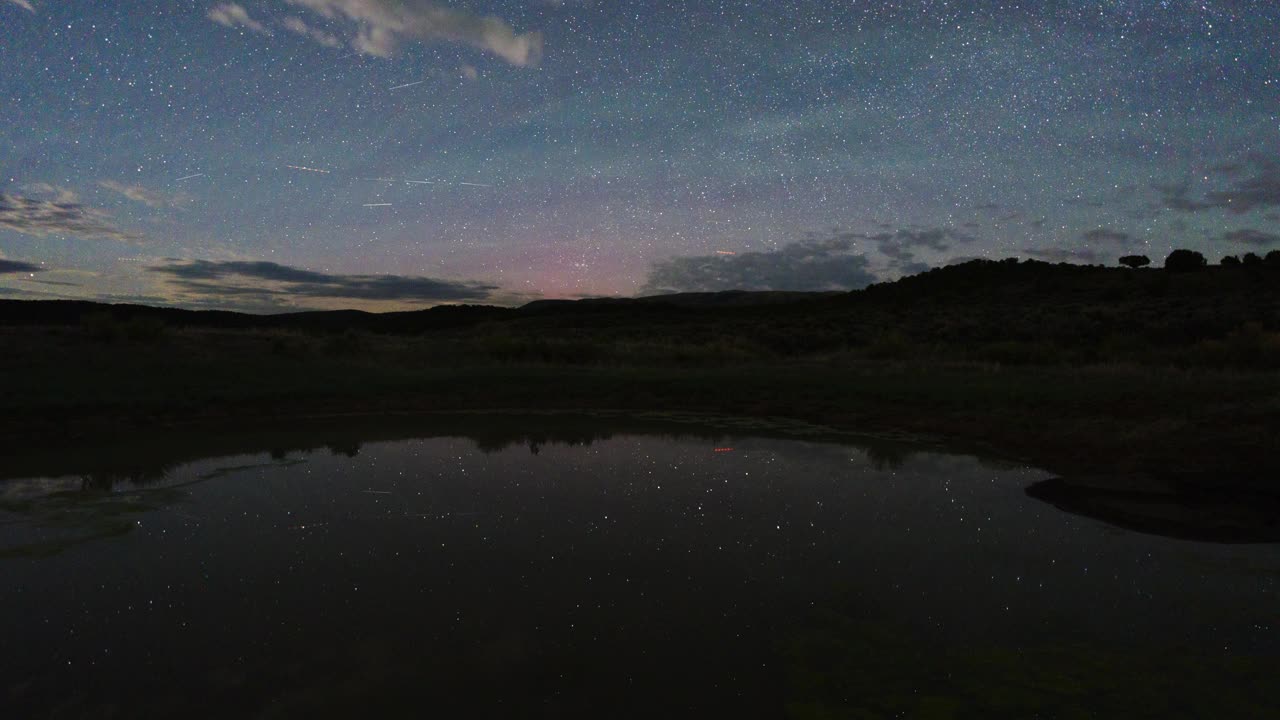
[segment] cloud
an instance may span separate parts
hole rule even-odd
[[[1280,244],[1280,234],[1270,233],[1252,229],[1243,229],[1224,233],[1217,239],[1222,242],[1237,243],[1259,246],[1267,246]]]
[[[1108,228],[1099,228],[1082,233],[1081,237],[1088,242],[1095,243],[1110,243],[1122,245],[1129,244],[1136,239],[1129,233]]]
[[[431,303],[492,300],[499,287],[471,281],[458,281],[412,276],[386,275],[347,275],[316,272],[265,261],[194,261],[172,261],[148,267],[147,271],[164,275],[175,288],[194,297],[185,299],[223,300],[239,298],[278,304],[297,298],[417,302]]]
[[[62,281],[29,279],[25,281],[27,282],[44,285],[62,287],[82,287],[81,283],[77,283]]]
[[[645,294],[739,290],[779,290],[802,291],[846,290],[864,287],[878,280],[868,269],[869,262],[865,255],[852,253],[854,239],[842,236],[823,240],[807,240],[791,244],[772,252],[743,252],[732,256],[720,255],[677,257],[654,264],[641,291]]]
[[[190,198],[183,194],[170,195],[148,189],[138,185],[127,185],[114,181],[101,181],[97,184],[103,188],[120,194],[129,199],[146,205],[151,208],[176,207],[186,203]]]
[[[45,269],[41,266],[20,261],[0,259],[0,275],[6,274],[43,272]]]
[[[206,16],[210,20],[230,28],[243,27],[253,32],[265,35],[272,35],[271,31],[262,24],[252,19],[244,7],[236,3],[220,3],[209,10]]]
[[[459,10],[440,6],[426,0],[286,0],[289,4],[305,8],[329,19],[345,19],[357,25],[357,33],[351,44],[359,52],[387,58],[406,40],[458,42],[489,52],[514,65],[524,67],[535,66],[540,62],[543,46],[542,34],[536,31],[519,34],[506,22],[495,16],[478,16]]]
[[[871,271],[868,255],[856,251],[862,243],[871,243],[878,252],[889,260],[887,269],[890,276],[918,274],[932,268],[931,264],[918,259],[916,253],[923,249],[942,254],[957,245],[975,242],[977,238],[962,230],[950,227],[923,228],[914,226],[897,228],[878,222],[882,231],[872,233],[832,230],[829,237],[811,233],[802,241],[773,252],[750,252],[729,256],[724,255],[681,257],[655,264],[640,292],[647,293],[730,290],[801,290],[812,291],[857,289],[882,279]]]
[[[1200,197],[1193,197],[1189,185],[1185,183],[1174,185],[1154,185],[1155,189],[1161,192],[1163,205],[1168,208],[1184,212],[1197,212],[1214,209],[1221,209],[1236,214],[1242,214],[1258,209],[1280,207],[1280,160],[1256,156],[1248,159],[1247,163],[1234,163],[1216,166],[1215,171],[1229,182],[1222,188],[1206,192]]]
[[[289,17],[284,20],[282,24],[287,29],[297,34],[311,39],[318,43],[327,47],[339,47],[342,43],[337,37],[330,33],[307,25],[301,18],[295,17]]]
[[[23,190],[33,195],[52,195],[54,201],[64,203],[74,203],[78,202],[78,195],[74,192],[66,188],[45,183],[34,183],[22,186]]]
[[[975,236],[963,231],[948,227],[925,228],[907,227],[876,233],[845,233],[839,237],[868,241],[875,243],[879,252],[890,260],[890,267],[903,274],[916,274],[930,268],[928,264],[917,260],[916,253],[921,249],[931,250],[939,253],[952,249],[956,243],[971,243],[977,240]]]
[[[8,1],[32,13],[35,13],[36,11],[33,5],[27,0],[10,0]]]
[[[1021,251],[1030,257],[1053,262],[1080,262],[1088,264],[1098,264],[1102,262],[1102,255],[1095,250],[1087,249],[1065,248],[1044,248],[1038,249],[1026,248]]]
[[[969,243],[978,239],[971,235],[953,228],[941,227],[943,228],[902,228],[889,232],[870,234],[860,234],[851,236],[877,242],[881,253],[891,257],[900,257],[911,254],[914,248],[924,248],[942,252],[948,250],[956,243]]]
[[[1197,212],[1209,209],[1214,205],[1190,198],[1190,184],[1183,183],[1179,184],[1156,184],[1152,186],[1162,194],[1161,204],[1166,208],[1184,212]]]
[[[928,271],[933,268],[930,264],[923,262],[915,261],[902,263],[898,265],[899,271],[905,276],[920,274]]]
[[[106,212],[61,198],[42,200],[0,193],[0,229],[5,229],[37,237],[56,236],[69,236],[87,239],[103,239],[123,241],[136,241],[142,239],[138,235],[116,228]]]

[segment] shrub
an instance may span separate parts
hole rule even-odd
[[[116,341],[120,338],[119,326],[112,315],[104,310],[82,315],[80,322],[87,335],[93,340],[111,343]]]
[[[306,339],[299,335],[281,333],[270,338],[270,350],[273,355],[292,358],[302,357],[308,354],[309,344]]]
[[[123,333],[125,338],[132,342],[155,342],[164,336],[167,330],[165,323],[158,318],[135,316],[123,323]]]
[[[877,360],[902,360],[911,356],[913,347],[904,334],[898,330],[892,330],[881,334],[868,344],[865,351],[868,357]]]
[[[107,343],[123,341],[148,343],[158,340],[165,335],[167,329],[163,321],[158,318],[135,316],[123,320],[108,311],[98,311],[81,316],[81,324],[90,338],[96,341]]]
[[[1270,369],[1276,367],[1280,360],[1280,333],[1269,332],[1256,323],[1247,323],[1231,331],[1225,338],[1203,340],[1192,347],[1192,351],[1182,358],[1185,362],[1214,367],[1248,367]]]
[[[1185,249],[1175,249],[1166,259],[1164,265],[1165,269],[1177,272],[1186,272],[1199,270],[1207,266],[1207,261],[1201,253]]]
[[[1128,255],[1120,258],[1119,263],[1124,266],[1136,269],[1150,264],[1150,259],[1144,255]]]
[[[1265,255],[1264,259],[1264,263],[1270,266],[1275,266],[1280,267],[1280,250],[1272,250]]]
[[[1248,252],[1242,257],[1241,262],[1243,266],[1257,266],[1263,264],[1263,258],[1252,252]]]
[[[1044,342],[998,341],[984,345],[980,348],[977,354],[980,359],[1004,365],[1046,365],[1061,361],[1062,355],[1050,344]]]
[[[331,335],[323,342],[322,352],[327,355],[334,356],[352,356],[366,349],[367,345],[366,338],[354,329],[348,328],[344,332]]]
[[[1237,257],[1233,255],[1227,255],[1220,260],[1220,265],[1224,267],[1238,266],[1241,265],[1241,260]]]

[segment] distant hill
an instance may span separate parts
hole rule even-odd
[[[173,326],[237,329],[260,328],[292,328],[306,330],[343,330],[348,328],[382,332],[402,333],[466,326],[488,321],[513,319],[517,317],[623,311],[642,308],[644,313],[668,311],[673,308],[694,309],[740,308],[787,304],[843,295],[839,292],[725,291],[661,295],[635,298],[600,297],[571,300],[552,299],[534,301],[516,309],[482,305],[443,305],[424,310],[376,313],[355,310],[313,311],[265,315],[213,310],[199,310],[65,300],[0,300],[0,326],[60,326],[80,324],[86,316],[105,313],[118,320],[137,318],[156,319]]]
[[[264,315],[66,301],[0,301],[0,326],[74,326],[90,321],[157,322],[166,326],[235,329],[279,329],[330,333],[350,330],[401,335],[441,333],[450,338],[489,343],[589,343],[616,346],[620,343],[664,343],[674,347],[733,345],[736,353],[788,356],[856,349],[893,356],[921,353],[1007,362],[1090,361],[1105,357],[1138,358],[1155,347],[1167,358],[1180,347],[1252,336],[1227,348],[1199,347],[1207,353],[1243,353],[1241,362],[1256,363],[1270,357],[1280,328],[1280,266],[1213,266],[1192,272],[1010,261],[973,260],[847,293],[747,292],[688,293],[637,298],[598,298],[536,301],[519,308],[464,305],[378,314],[347,310]]]
[[[784,291],[755,291],[731,290],[716,292],[696,292],[669,294],[629,298],[603,297],[574,300],[544,300],[534,301],[521,307],[520,311],[537,313],[575,308],[607,306],[613,307],[642,304],[698,309],[707,309],[731,307],[749,307],[786,304],[842,295],[842,291],[814,292]]]
[[[516,311],[509,308],[477,305],[458,305],[438,306],[427,310],[380,313],[371,313],[355,310],[317,311],[264,315],[212,310],[198,310],[63,300],[0,300],[0,326],[63,326],[80,324],[91,316],[104,315],[121,322],[139,318],[157,320],[171,326],[234,329],[293,329],[313,331],[337,331],[355,329],[379,332],[401,333],[458,327],[509,316]]]
[[[699,293],[641,298],[535,302],[520,308],[453,306],[383,314],[348,311],[261,315],[63,301],[0,301],[0,449],[34,438],[60,448],[72,437],[106,436],[161,424],[345,415],[483,409],[649,411],[794,418],[847,429],[916,433],[953,440],[1093,475],[1122,467],[1220,474],[1226,470],[1275,477],[1280,377],[1280,268],[1262,263],[1179,272],[1011,261],[973,261],[845,293]],[[1089,498],[1079,511],[1097,515],[1114,510],[1111,498]],[[1151,504],[1141,499],[1119,509],[1139,519]]]

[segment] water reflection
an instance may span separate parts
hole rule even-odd
[[[1040,471],[902,446],[843,444],[801,428],[710,429],[649,419],[632,426],[582,419],[476,417],[436,428],[313,429],[160,443],[150,460],[110,447],[92,464],[88,455],[50,458],[60,480],[13,479],[0,484],[5,547],[28,547],[2,561],[0,634],[16,652],[0,653],[0,700],[18,716],[405,717],[440,715],[642,717],[684,715],[851,717],[1203,716],[1213,706],[1234,717],[1262,716],[1277,702],[1275,605],[1280,555],[1273,545],[1204,545],[1117,531],[1028,497],[1023,488],[1049,478]]]
[[[1202,542],[1247,543],[1280,543],[1280,494],[1250,487],[1244,482],[1220,484],[1216,487],[1210,482],[1218,478],[1191,478],[1183,476],[1164,479],[1150,478],[1086,478],[1074,480],[1055,478],[1034,483],[1025,490],[1029,496],[1052,504],[1062,510],[1096,519],[1131,531]]]
[[[104,490],[121,481],[141,486],[164,481],[176,467],[207,458],[266,454],[278,462],[294,455],[326,450],[331,454],[355,458],[365,444],[400,440],[458,437],[469,439],[481,453],[499,452],[514,446],[526,446],[533,455],[544,445],[588,446],[623,433],[717,441],[736,433],[748,433],[758,437],[796,438],[861,447],[870,454],[878,468],[891,468],[922,448],[905,440],[844,433],[789,420],[745,419],[681,413],[523,415],[462,413],[428,416],[317,420],[284,426],[273,424],[216,432],[175,429],[147,432],[132,438],[111,438],[100,443],[89,437],[76,444],[76,452],[67,452],[65,444],[34,450],[8,459],[0,468],[0,482],[20,478],[78,476]]]
[[[0,535],[0,559],[22,557],[48,557],[89,542],[125,535],[137,527],[146,514],[181,502],[188,497],[187,487],[227,475],[265,467],[285,467],[306,461],[281,457],[270,463],[218,467],[198,475],[192,480],[169,482],[172,473],[183,466],[166,464],[154,465],[140,464],[136,470],[124,472],[109,470],[89,473],[79,476],[0,481],[0,516],[5,518]]]
[[[81,544],[130,533],[143,514],[183,500],[190,481],[174,485],[170,478],[191,463],[219,457],[243,457],[266,453],[271,463],[216,467],[202,472],[196,482],[257,468],[300,464],[317,452],[356,459],[365,443],[444,437],[467,438],[481,454],[499,453],[514,446],[525,447],[535,456],[546,446],[588,447],[620,433],[717,442],[725,438],[730,424],[765,437],[803,437],[862,448],[876,469],[891,469],[901,464],[915,449],[897,440],[826,432],[804,424],[726,418],[720,427],[707,426],[703,416],[653,413],[647,416],[525,416],[456,413],[440,417],[375,419],[356,422],[322,420],[292,427],[265,426],[254,431],[223,433],[162,432],[143,435],[134,442],[85,443],[73,453],[59,447],[21,455],[0,466],[0,512],[9,516],[9,524],[23,522],[23,532],[0,533],[0,557],[47,556]]]

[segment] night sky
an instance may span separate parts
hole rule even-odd
[[[1199,249],[1210,258],[1280,248],[1280,4],[1270,0],[943,1],[383,0],[0,0],[0,298],[77,298],[259,311],[348,307],[383,310],[462,302],[514,304],[538,298],[740,288],[811,290],[855,287],[967,258],[1008,256],[1111,265],[1120,254],[1147,254],[1158,264],[1173,247]]]

